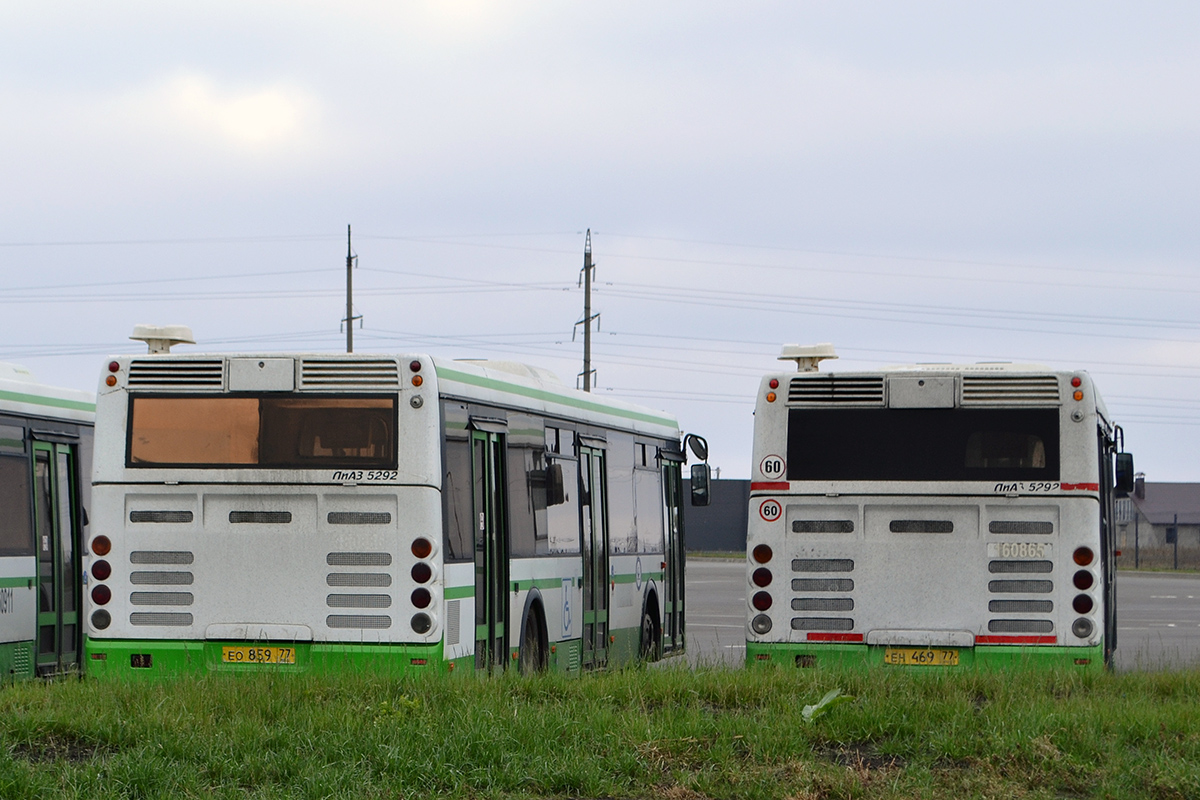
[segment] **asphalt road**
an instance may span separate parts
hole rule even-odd
[[[1200,575],[1186,574],[1120,572],[1118,576],[1118,644],[1114,665],[1119,670],[1149,670],[1200,666]],[[690,665],[743,664],[745,652],[745,576],[743,560],[688,559],[686,584],[687,598],[688,661]]]

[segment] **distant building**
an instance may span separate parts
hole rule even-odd
[[[699,507],[684,503],[685,550],[689,552],[716,552],[745,553],[750,485],[749,480],[713,479],[710,506]]]
[[[1140,567],[1193,568],[1200,566],[1200,483],[1162,483],[1145,481],[1144,475],[1139,474],[1135,481],[1135,490],[1129,497],[1117,500],[1116,517],[1116,548],[1122,552],[1118,564],[1124,568]]]

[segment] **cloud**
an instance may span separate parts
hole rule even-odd
[[[306,150],[314,145],[316,125],[319,118],[317,102],[308,93],[294,87],[275,85],[245,88],[221,86],[204,74],[186,73],[171,77],[160,85],[139,92],[130,99],[141,117],[157,120],[160,126],[172,129],[177,135],[202,139],[234,150],[260,155],[270,151],[289,151]]]

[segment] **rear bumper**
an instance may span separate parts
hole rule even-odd
[[[339,672],[357,670],[395,674],[427,673],[465,667],[469,672],[470,664],[460,665],[444,661],[441,644],[381,644],[311,643],[163,640],[111,640],[90,638],[85,641],[83,671],[87,676],[102,679],[134,680],[170,677],[187,674],[224,674],[276,672]],[[222,659],[223,647],[261,647],[270,645],[293,649],[294,663],[225,663]]]
[[[1044,669],[1063,668],[1090,670],[1104,670],[1103,645],[1088,647],[994,645],[956,648],[938,648],[958,651],[958,666],[919,666],[897,667],[884,662],[885,647],[859,644],[813,643],[765,643],[747,642],[746,666],[775,665],[793,667],[813,667],[914,669],[927,671],[958,670],[965,668],[1001,669],[1022,668]]]

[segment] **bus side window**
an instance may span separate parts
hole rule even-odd
[[[445,454],[443,484],[443,518],[446,561],[460,561],[473,559],[474,528],[472,524],[473,508],[471,486],[471,449],[469,440],[449,440],[445,441]]]
[[[34,539],[31,518],[30,498],[32,493],[30,482],[30,465],[26,457],[0,456],[0,556],[29,556],[34,554]]]

